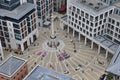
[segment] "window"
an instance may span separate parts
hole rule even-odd
[[[95,17],[95,21],[98,21],[98,17],[99,16]]]
[[[7,22],[3,22],[5,21],[2,22],[4,26],[7,26]]]
[[[106,18],[108,16],[108,12],[106,12],[105,15]]]
[[[84,23],[83,25],[82,23],[82,27],[85,27]]]
[[[72,12],[72,16],[74,16],[74,12]]]
[[[100,19],[103,19],[103,14],[101,14],[100,17]]]
[[[111,22],[111,18],[109,18],[109,22]]]
[[[110,10],[109,14],[112,14],[113,10]]]
[[[102,21],[100,21],[99,24],[100,26],[102,23]]]
[[[90,21],[93,21],[93,16],[90,16]]]
[[[88,19],[89,16],[86,12],[85,17],[86,18]]]
[[[13,24],[14,29],[15,28],[20,29],[20,26],[17,24]]]
[[[14,33],[20,34],[21,33],[20,30],[18,30],[14,29]]]
[[[79,16],[79,20],[81,20],[81,16]]]
[[[81,13],[80,12],[79,8],[78,10],[77,8],[77,14]]]
[[[81,22],[79,20],[79,25],[81,25]]]
[[[3,27],[4,29],[4,31],[8,31],[8,28],[7,27]]]
[[[93,27],[93,23],[92,23],[89,25]]]
[[[98,23],[95,23],[95,27],[99,26],[98,25]]]
[[[73,11],[75,12],[76,9],[73,5]]]
[[[105,24],[106,20],[106,19],[104,19],[103,21]]]
[[[87,19],[87,23],[89,26],[89,21]]]
[[[84,17],[84,13],[85,12],[81,11],[81,16]]]
[[[78,16],[76,13],[75,15],[76,19]]]
[[[115,20],[112,20],[112,24],[115,24]]]
[[[118,21],[116,25],[119,26],[120,24]]]
[[[83,18],[83,22],[85,22],[85,18]]]

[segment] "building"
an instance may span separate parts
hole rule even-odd
[[[54,71],[40,66],[36,66],[23,80],[75,80],[71,78],[66,75],[64,75],[60,73]]]
[[[1,40],[0,43],[0,60],[3,60],[4,58],[3,49],[1,44]]]
[[[110,5],[116,2],[116,1],[120,1],[120,0],[100,0]]]
[[[10,56],[9,58],[0,65],[0,80],[22,80],[28,72],[27,63],[25,60],[19,58],[14,56]]]
[[[33,4],[37,5],[37,13],[39,22],[39,26],[43,26],[43,24],[46,20],[47,21],[48,18],[49,20],[53,9],[53,0],[27,0],[28,3],[35,3]]]
[[[113,80],[120,80],[120,66],[119,68],[120,64],[119,62],[120,60],[120,45],[116,52],[109,64],[106,70],[106,72],[114,74],[113,76]]]
[[[61,24],[60,24],[62,29],[67,31],[67,33],[72,33],[73,36],[78,38],[79,42],[83,37],[85,45],[90,44],[91,49],[94,49],[92,48],[97,47],[98,49],[98,53],[100,53],[101,49],[104,51],[105,51],[105,58],[107,58],[109,53],[115,54],[116,51],[120,43],[119,44],[120,36],[119,30],[120,24],[119,19],[120,19],[118,14],[115,14],[115,12],[118,13],[119,5],[120,3],[116,3],[111,5],[105,3],[99,0],[68,0],[67,3],[67,15],[61,18]],[[117,16],[118,18],[116,18]]]
[[[31,44],[37,39],[38,35],[38,27],[37,23],[38,23],[37,21],[36,8],[34,4],[28,3],[24,3],[24,1],[18,0],[1,0],[0,3],[0,40],[1,38],[3,48],[10,48],[14,50],[15,49],[23,51]]]
[[[54,11],[58,11],[65,6],[67,6],[67,0],[54,0],[54,1],[53,4],[54,2],[53,8],[54,6]]]

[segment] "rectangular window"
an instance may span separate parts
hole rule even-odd
[[[7,22],[4,21],[2,22],[4,26],[7,26]]]
[[[20,29],[20,26],[17,24],[13,24],[14,29],[15,28]]]

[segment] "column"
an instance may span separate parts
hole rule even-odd
[[[67,33],[69,33],[69,25],[67,28]]]
[[[81,34],[79,33],[78,41],[79,40],[80,42],[81,38]]]
[[[75,30],[73,28],[73,38],[75,35]]]
[[[100,54],[100,45],[98,45],[98,54]]]
[[[108,50],[106,50],[105,59],[107,59],[108,55]]]
[[[93,49],[93,41],[91,41],[91,49]]]
[[[24,48],[23,43],[19,45],[21,45],[21,51],[24,51]]]
[[[85,36],[85,43],[84,43],[86,46],[87,42],[87,38]]]

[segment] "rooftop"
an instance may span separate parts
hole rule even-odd
[[[119,47],[116,51],[116,52],[111,61],[106,70],[108,72],[110,72],[119,76],[120,76],[120,61],[119,63],[120,59],[120,45]]]
[[[71,78],[66,75],[64,75],[60,73],[54,71],[40,66],[38,66],[29,74],[27,75],[29,76],[25,76],[27,77],[23,80],[75,80]]]
[[[110,49],[114,52],[117,50],[119,45],[118,44],[111,41],[104,36],[99,36],[95,37],[95,40],[102,44],[104,46]]]
[[[11,11],[3,9],[0,9],[0,16],[6,17],[4,16],[9,17],[15,19],[19,20],[17,19],[19,19],[29,12],[36,7],[34,6],[36,5],[29,3],[25,3],[19,6],[15,9]]]
[[[10,76],[23,64],[24,64],[25,60],[23,60],[13,56],[12,56],[8,58],[5,62],[0,65],[0,73]]]
[[[96,11],[97,11],[104,8],[108,6],[108,5],[102,2],[103,1],[95,0],[75,0],[75,4],[78,5],[82,4],[81,5],[88,8],[89,9],[90,8]]]
[[[116,14],[111,14],[110,17],[115,19],[119,21],[120,19],[120,15]]]

